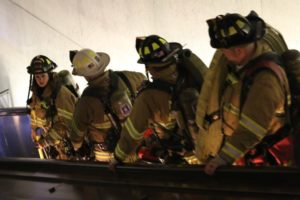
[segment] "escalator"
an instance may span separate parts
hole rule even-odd
[[[223,167],[218,170],[214,176],[209,176],[203,173],[203,166],[197,166],[149,165],[145,164],[137,165],[128,165],[118,166],[115,173],[109,171],[105,163],[99,163],[83,161],[73,161],[41,160],[37,158],[37,154],[33,152],[33,145],[30,139],[30,129],[28,123],[28,115],[26,109],[13,109],[9,110],[0,111],[1,150],[0,167],[0,199],[47,199],[52,200],[61,199],[108,199],[113,200],[118,199],[138,199],[142,200],[159,199],[240,199],[300,199],[300,171],[298,168],[284,167]]]

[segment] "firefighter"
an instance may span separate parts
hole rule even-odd
[[[121,137],[114,152],[114,159],[110,164],[110,169],[114,170],[116,165],[123,162],[133,150],[134,151],[143,139],[145,133],[153,134],[150,143],[157,147],[156,142],[162,149],[157,153],[163,163],[167,163],[168,159],[172,163],[185,163],[185,156],[192,152],[190,162],[197,162],[197,160],[193,155],[193,148],[192,135],[189,135],[188,121],[193,128],[194,124],[194,113],[182,113],[183,103],[189,98],[181,98],[188,94],[192,94],[193,99],[188,101],[191,108],[196,104],[196,99],[200,90],[202,82],[202,77],[206,67],[200,59],[195,55],[188,51],[193,58],[197,63],[188,61],[184,62],[182,57],[179,57],[183,51],[182,46],[178,43],[169,43],[163,38],[157,35],[149,35],[149,36],[136,38],[136,49],[140,57],[138,63],[144,64],[148,73],[152,76],[153,81],[146,84],[137,97],[131,113],[127,119],[122,130]],[[193,68],[197,75],[197,81],[187,69],[189,67]],[[151,139],[147,134],[146,139]],[[188,120],[187,116],[193,116]],[[149,128],[154,131],[149,131]]]
[[[63,141],[67,136],[75,105],[76,97],[69,89],[62,84],[58,73],[51,71],[57,67],[57,66],[54,62],[44,55],[38,55],[32,59],[30,66],[27,67],[27,71],[30,75],[30,88],[32,92],[32,96],[27,101],[30,111],[32,135],[32,139],[37,145],[39,152],[41,158],[64,159],[68,159],[69,150],[72,150],[65,146]]]
[[[135,95],[146,78],[143,74],[138,72],[122,71],[116,72],[106,69],[110,61],[109,55],[103,52],[99,52],[97,53],[90,49],[82,49],[82,50],[69,52],[73,54],[70,58],[74,67],[72,73],[75,75],[82,76],[87,80],[88,85],[83,92],[76,105],[71,127],[72,131],[70,137],[75,150],[79,153],[87,140],[92,152],[91,159],[95,159],[96,161],[109,162],[112,156],[112,152],[119,137],[123,122],[131,111],[133,101]]]
[[[264,53],[274,51],[280,54],[287,50],[287,46],[280,33],[266,23],[252,10],[249,15],[245,17],[235,13],[231,14],[221,15],[207,21],[209,28],[209,33],[211,46],[217,49],[210,66],[202,90],[198,103],[196,120],[201,132],[197,136],[197,142],[196,149],[198,158],[203,162],[207,162],[205,169],[206,174],[213,174],[215,170],[218,166],[231,164],[240,158],[268,135],[274,134],[281,128],[287,124],[286,104],[288,104],[288,86],[286,74],[279,69],[283,73],[284,87],[274,72],[270,70],[263,70],[256,74],[247,84],[244,80],[249,80],[246,72],[250,70]]]

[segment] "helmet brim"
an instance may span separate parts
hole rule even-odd
[[[108,65],[110,62],[110,57],[107,53],[101,52],[97,52],[98,56],[99,54],[101,66],[105,69]]]
[[[265,35],[266,31],[266,25],[263,19],[258,16],[256,12],[252,11],[245,17],[251,24],[251,25],[256,31],[253,35],[252,41],[254,42],[260,39]]]

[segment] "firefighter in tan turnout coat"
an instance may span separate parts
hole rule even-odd
[[[181,58],[177,57],[182,48],[181,44],[175,43],[169,43],[162,37],[155,35],[137,38],[136,43],[136,49],[140,56],[139,63],[145,64],[147,70],[152,76],[153,82],[149,82],[139,94],[135,101],[132,112],[125,122],[120,139],[114,152],[114,156],[115,160],[111,162],[110,166],[113,171],[117,162],[123,162],[131,152],[135,151],[140,142],[142,141],[145,130],[149,128],[153,130],[155,139],[161,146],[163,150],[167,153],[161,157],[164,160],[177,155],[177,154],[185,158],[185,151],[193,151],[192,144],[188,143],[181,131],[183,126],[187,125],[188,120],[179,122],[178,114],[186,114],[183,118],[187,119],[187,113],[179,113],[179,108],[182,104],[184,97],[191,95],[192,99],[188,103],[192,110],[193,104],[196,104],[198,93],[201,87],[203,74],[206,70],[206,66],[201,62],[197,66],[193,66],[200,75],[196,77],[202,80],[198,82],[188,73],[184,74],[187,63],[181,63]],[[194,116],[190,118],[189,125],[194,126]],[[192,158],[187,162],[193,162],[196,158]],[[171,163],[177,161],[171,159]],[[179,123],[183,124],[180,128]],[[179,147],[176,150],[174,146]],[[196,60],[200,61],[198,57]]]
[[[83,92],[76,106],[71,126],[72,130],[70,137],[75,150],[79,151],[86,139],[90,144],[96,161],[108,162],[111,160],[112,152],[119,137],[122,126],[122,124],[131,111],[133,99],[136,93],[146,78],[142,73],[125,71],[118,72],[114,72],[110,70],[105,71],[110,61],[109,55],[103,52],[97,53],[89,49],[83,49],[75,53],[75,57],[71,59],[74,67],[73,72],[74,75],[83,76],[88,81],[88,85]]]
[[[240,158],[248,151],[261,141],[265,136],[273,134],[287,123],[287,118],[285,106],[288,102],[288,87],[287,78],[284,72],[285,87],[283,86],[274,73],[269,70],[263,70],[255,75],[245,97],[242,90],[246,90],[243,86],[247,70],[252,67],[255,60],[261,55],[267,52],[273,51],[281,53],[288,49],[280,33],[265,23],[253,10],[248,16],[244,17],[238,14],[231,14],[221,15],[207,21],[209,28],[209,33],[211,40],[211,46],[218,49],[214,56],[207,74],[198,103],[196,121],[200,129],[197,139],[196,149],[198,158],[203,162],[207,162],[205,172],[212,175],[217,167],[223,165],[230,164]]]
[[[32,75],[32,84],[31,82],[32,97],[27,101],[30,111],[32,134],[32,138],[37,145],[39,152],[41,158],[45,158],[68,159],[67,155],[69,150],[62,142],[67,136],[75,105],[76,97],[70,90],[65,87],[60,80],[59,73],[53,72],[51,71],[57,67],[54,62],[45,56],[40,55],[33,58],[30,65],[27,68],[28,73]]]

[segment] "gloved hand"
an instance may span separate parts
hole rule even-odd
[[[40,149],[47,147],[51,146],[50,145],[47,141],[46,138],[43,137],[41,138],[37,141],[35,141],[35,144],[36,148],[42,148]]]
[[[94,158],[92,148],[92,146],[85,141],[83,141],[83,142],[79,148],[73,150],[75,150],[75,156],[78,158],[76,159],[83,160],[89,160]]]
[[[36,142],[37,141],[41,138],[45,131],[43,128],[39,127],[37,127],[37,128],[33,130],[32,128],[31,133],[31,138],[33,142]]]
[[[108,169],[113,172],[116,172],[116,168],[118,165],[122,165],[123,163],[117,159],[115,157],[114,155],[108,166]]]
[[[220,157],[219,156],[215,156],[217,157],[213,158],[207,162],[204,168],[204,172],[209,175],[213,175],[214,174],[216,169],[220,166],[223,166],[228,164],[227,162]]]

